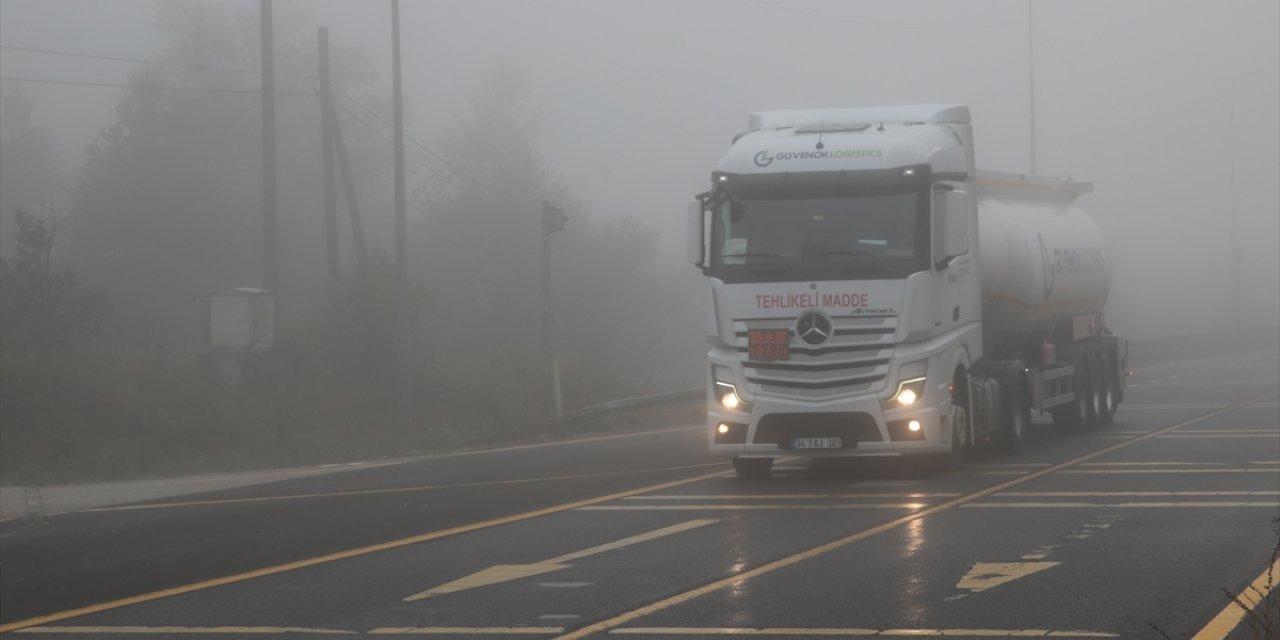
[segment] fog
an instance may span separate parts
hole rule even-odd
[[[403,1],[401,29],[409,171],[412,278],[421,288],[423,337],[413,353],[468,380],[510,374],[514,385],[538,377],[537,201],[547,196],[571,214],[567,229],[554,237],[554,350],[566,361],[566,401],[575,407],[610,398],[684,388],[701,383],[702,275],[683,262],[685,202],[706,187],[710,172],[753,110],[956,102],[970,105],[979,167],[1025,173],[1030,167],[1030,76],[1034,75],[1038,173],[1095,182],[1095,192],[1079,201],[1109,237],[1114,272],[1107,324],[1132,339],[1218,332],[1232,327],[1231,216],[1241,252],[1242,324],[1274,328],[1280,319],[1280,5],[1270,0],[1218,2],[1034,0],[946,1],[726,0],[683,1],[511,0]],[[166,144],[189,134],[191,155],[156,162],[174,175],[139,174],[141,165],[86,156],[91,143],[128,157],[129,144],[104,145],[104,135],[149,105],[128,102],[128,88],[70,83],[139,84],[140,63],[48,53],[258,69],[257,0],[186,1],[140,0],[0,0],[0,75],[7,93],[1,251],[12,256],[15,207],[59,221],[57,255],[79,271],[79,281],[106,297],[98,346],[144,358],[195,351],[196,299],[218,287],[259,284],[260,135],[256,95],[201,94],[189,104],[154,109],[195,109],[165,133]],[[312,93],[315,70],[315,27],[332,29],[336,85],[353,98],[339,116],[355,162],[362,213],[382,256],[391,246],[390,2],[342,0],[276,0],[277,88]],[[282,314],[299,327],[325,304],[323,208],[316,100],[283,94],[279,98]],[[254,89],[258,77],[152,65],[155,83]],[[536,388],[488,418],[503,425],[521,424],[541,412]],[[151,236],[115,222],[148,207],[186,213],[134,222]],[[197,231],[164,227],[231,213],[227,227]],[[499,349],[485,341],[495,333],[528,335]],[[146,203],[110,184],[158,190]],[[154,262],[119,256],[135,240]],[[176,165],[186,164],[206,178],[189,183]],[[574,334],[575,319],[592,318],[589,336]],[[343,259],[350,263],[352,238],[343,236]],[[476,392],[462,380],[450,397]],[[478,181],[506,188],[467,189]]]

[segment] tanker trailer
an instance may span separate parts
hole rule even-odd
[[[1012,369],[1001,376],[1006,397],[1009,385],[1022,390],[1024,398],[1003,401],[1005,412],[1025,408],[1050,413],[1057,428],[1069,431],[1111,423],[1124,391],[1127,354],[1124,340],[1107,329],[1103,310],[1111,285],[1109,249],[1101,230],[1075,202],[1078,197],[1093,190],[1091,184],[979,170],[975,180],[978,216],[978,259],[981,278],[984,361],[977,363],[978,372]],[[1022,380],[1011,374],[1022,368]]]
[[[1107,246],[1098,229],[1074,203],[1091,186],[1059,179],[976,171],[968,106],[951,103],[892,107],[773,111],[751,114],[747,131],[737,136],[711,176],[711,188],[689,204],[688,257],[708,278],[707,442],[711,453],[731,458],[741,475],[767,475],[776,457],[938,456],[955,465],[976,445],[993,441],[1015,449],[1025,439],[1033,410],[1050,413],[1059,428],[1074,430],[1109,422],[1124,391],[1125,342],[1105,328],[1103,312],[1110,281]]]

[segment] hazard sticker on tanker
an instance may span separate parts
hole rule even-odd
[[[777,360],[789,358],[788,342],[789,338],[789,329],[754,329],[749,331],[748,339],[749,359],[754,360]]]

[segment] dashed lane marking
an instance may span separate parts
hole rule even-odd
[[[1077,630],[1010,629],[962,628],[936,629],[880,629],[858,628],[793,628],[777,627],[755,628],[729,627],[627,627],[613,629],[608,633],[619,635],[696,636],[777,636],[832,637],[905,636],[984,637],[1048,637],[1071,638],[1103,638],[1120,637],[1117,633]]]
[[[631,501],[660,500],[669,500],[673,501],[684,500],[757,500],[836,499],[922,499],[944,497],[956,497],[964,494],[950,492],[948,493],[850,493],[828,494],[654,494],[639,496],[632,496],[624,499]]]
[[[1231,602],[1191,639],[1194,640],[1221,640],[1227,637],[1247,615],[1252,615],[1254,608],[1267,599],[1268,593],[1276,588],[1276,584],[1280,581],[1280,558],[1276,558],[1270,566],[1265,570]]]
[[[1229,463],[1217,462],[1093,462],[1091,463],[1083,463],[1079,466],[1085,467],[1102,466],[1110,467],[1115,466],[1210,466],[1224,466]]]
[[[42,634],[84,634],[107,635],[192,635],[213,634],[258,636],[265,635],[356,635],[356,631],[297,627],[247,626],[225,626],[203,627],[173,626],[39,626],[19,630],[20,633]]]
[[[715,519],[696,519],[559,556],[544,561],[528,564],[495,565],[470,575],[404,598],[405,603],[435,596],[476,588],[524,578],[569,568],[571,561],[645,542],[712,524],[720,521]]]
[[[1100,509],[1113,508],[1127,509],[1133,508],[1280,508],[1280,501],[1179,501],[1177,502],[1135,502],[1113,503],[1079,502],[994,502],[972,503],[961,505],[961,508],[1096,508]]]
[[[1110,475],[1133,474],[1239,474],[1260,473],[1273,474],[1280,473],[1280,469],[1258,468],[1150,468],[1110,469],[1088,469],[1066,470],[1058,472],[1063,475]]]
[[[585,506],[613,501],[630,496],[682,486],[720,477],[724,472],[718,471],[543,508],[446,529],[429,532],[396,540],[347,550],[199,582],[17,621],[0,625],[0,633],[22,629],[179,595],[333,562],[507,524],[572,510]]]
[[[1253,434],[1235,433],[1211,434],[1173,434],[1161,436],[1161,439],[1239,439],[1252,438],[1256,439],[1260,438],[1271,439],[1280,437],[1280,432],[1272,432],[1270,433],[1257,433]]]
[[[930,505],[922,503],[854,503],[832,504],[682,504],[660,505],[600,505],[581,507],[578,511],[685,511],[708,510],[846,510],[869,509],[921,509]]]
[[[1098,492],[1072,491],[1044,492],[1008,492],[998,493],[993,497],[1205,497],[1280,496],[1280,491],[1160,491]]]
[[[86,512],[106,512],[217,505],[323,498],[422,492],[461,488],[468,488],[509,485],[627,475],[634,475],[664,471],[673,471],[720,466],[725,463],[717,462],[691,465],[605,472],[590,474],[565,475],[478,482],[435,485],[423,485],[382,489],[269,496],[212,500],[185,501],[95,508],[82,510]]]
[[[516,635],[546,635],[563,633],[564,627],[534,627],[384,627],[371,630],[365,633],[373,635]]]
[[[1164,433],[1206,420],[1249,402],[1266,399],[1277,394],[1271,392],[1245,402],[1216,410],[1133,439],[1112,445],[1028,474],[889,521],[741,572],[618,614],[560,636],[559,640],[575,640],[599,633],[617,629],[632,621],[724,589],[845,547],[853,543],[900,527],[932,515],[958,507],[1027,482],[1115,452]]]

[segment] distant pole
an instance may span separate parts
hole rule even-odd
[[[1241,286],[1241,267],[1242,257],[1239,245],[1237,210],[1237,198],[1236,155],[1235,142],[1236,134],[1235,111],[1231,106],[1229,114],[1228,164],[1229,176],[1229,199],[1231,254],[1231,285],[1232,307],[1234,317],[1233,330],[1238,335],[1242,332],[1243,314],[1240,292]]]
[[[336,116],[336,111],[331,95],[329,114],[331,118],[330,126],[334,137],[339,167],[343,181],[345,197],[352,230],[352,236],[355,247],[357,265],[363,267],[368,264],[367,248],[351,169],[340,123]]]
[[[406,287],[407,269],[405,180],[401,58],[400,45],[399,0],[392,0],[392,16],[393,96],[393,126],[395,177],[395,240],[396,262],[396,289],[397,311],[403,324],[407,316],[407,291]]]
[[[277,194],[275,121],[272,0],[261,0],[260,7],[263,133],[263,196],[264,218],[264,278],[265,288],[271,291],[274,297],[277,310],[279,309],[277,237]]]
[[[1033,32],[1033,8],[1034,0],[1027,0],[1027,31],[1028,53],[1030,127],[1030,174],[1037,175],[1036,123],[1035,84],[1035,56]]]
[[[321,116],[321,130],[323,163],[325,218],[327,261],[330,295],[331,299],[336,295],[340,277],[340,269],[338,257],[336,185],[334,161],[335,149],[333,130],[333,106],[331,88],[329,41],[329,32],[327,27],[318,27],[319,47],[319,61]]]
[[[559,372],[558,365],[553,358],[551,340],[551,283],[550,238],[552,233],[563,230],[567,217],[561,209],[544,200],[542,204],[541,221],[542,253],[542,348],[547,377],[545,385],[545,411],[554,409],[557,420],[562,416]]]
[[[399,0],[392,0],[393,106],[395,217],[395,250],[396,254],[395,299],[397,358],[395,365],[397,403],[401,418],[406,426],[411,425],[410,370],[410,354],[409,343],[410,331],[408,315],[406,228],[404,145],[400,35]]]

